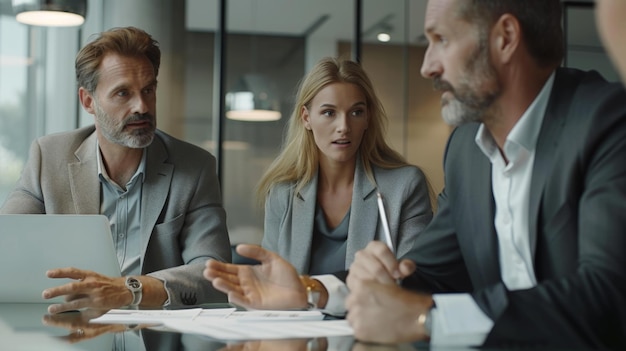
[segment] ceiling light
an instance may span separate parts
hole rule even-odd
[[[279,109],[279,102],[273,91],[271,81],[264,76],[257,74],[249,74],[243,76],[237,83],[233,89],[227,93],[225,97],[227,110],[226,117],[233,120],[246,121],[275,121],[281,119],[281,113]]]
[[[381,32],[377,34],[377,39],[381,42],[389,42],[391,39],[391,35],[385,32]]]
[[[79,26],[84,23],[87,9],[87,0],[12,0],[13,10],[16,16],[17,21],[28,25],[60,27]]]

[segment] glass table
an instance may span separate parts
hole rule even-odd
[[[349,351],[416,350],[420,348],[410,345],[401,345],[393,346],[366,344],[357,342],[351,337],[335,337],[308,339],[270,340],[253,340],[242,342],[229,342],[211,339],[201,335],[180,333],[164,329],[157,325],[96,324],[88,322],[102,313],[95,311],[70,312],[53,315],[47,313],[47,304],[0,304],[0,349],[5,350],[130,350],[200,350],[207,351],[218,350],[222,351],[247,350],[262,351],[266,350],[323,351]]]

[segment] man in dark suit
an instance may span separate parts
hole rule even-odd
[[[421,74],[434,80],[435,88],[442,91],[442,115],[447,122],[458,126],[450,137],[445,156],[445,189],[438,198],[438,212],[429,226],[418,237],[411,252],[398,262],[384,244],[375,241],[357,255],[347,279],[350,294],[347,299],[348,318],[358,339],[379,342],[398,342],[431,339],[431,344],[502,345],[622,348],[626,346],[626,120],[626,96],[618,85],[606,83],[597,73],[557,68],[564,54],[559,0],[430,0],[427,7],[425,29],[429,43]],[[397,278],[405,278],[402,288],[394,283]]]

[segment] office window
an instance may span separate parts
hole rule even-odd
[[[28,89],[36,78],[32,74],[37,63],[29,44],[35,44],[31,39],[28,29],[16,22],[12,14],[4,11],[11,10],[10,6],[2,6],[0,16],[0,202],[2,202],[18,178],[27,156],[29,141],[39,128],[39,122],[32,114],[32,106],[28,103],[33,100],[33,91]]]
[[[42,135],[76,128],[77,101],[73,70],[73,62],[78,46],[78,28],[49,28],[29,26],[16,22],[9,2],[0,3],[0,156],[0,203],[2,203],[15,184],[27,158],[29,146],[34,139]]]

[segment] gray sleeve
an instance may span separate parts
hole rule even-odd
[[[401,257],[410,251],[416,239],[423,231],[430,222],[432,218],[432,211],[428,185],[425,175],[421,170],[415,167],[410,167],[413,171],[411,177],[406,177],[408,183],[402,196],[402,202],[400,210],[400,215],[396,253],[397,257]]]
[[[195,170],[172,181],[185,182],[184,186],[170,189],[170,193],[179,191],[190,197],[187,201],[185,213],[166,223],[162,223],[155,226],[148,249],[144,258],[144,269],[155,269],[148,275],[164,281],[172,305],[191,305],[210,302],[227,302],[226,295],[214,289],[211,283],[202,276],[206,260],[213,259],[225,262],[231,262],[230,242],[226,225],[226,214],[222,204],[214,160],[213,156],[197,160]],[[164,263],[165,255],[180,259],[179,264],[174,264],[176,258]],[[176,193],[169,196],[176,197]]]

